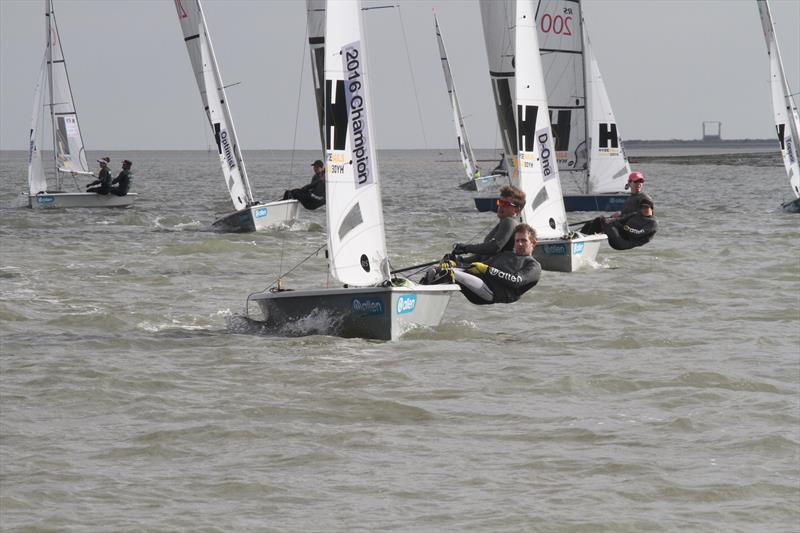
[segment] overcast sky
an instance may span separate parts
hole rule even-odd
[[[766,50],[755,0],[589,0],[584,3],[584,15],[623,138],[632,139],[699,139],[702,121],[722,121],[722,138],[770,138],[774,137]],[[55,0],[55,10],[87,150],[205,149],[211,141],[172,0]],[[454,148],[455,137],[434,35],[432,10],[436,8],[472,143],[480,149],[499,146],[477,0],[400,0],[398,9],[371,10],[365,17],[377,143],[380,148]],[[203,6],[225,84],[241,83],[228,89],[228,98],[243,149],[312,149],[319,148],[305,39],[305,2],[301,0],[205,0]],[[44,48],[44,0],[0,0],[0,149],[26,149],[33,93]],[[777,34],[790,86],[796,94],[800,89],[800,0],[771,0]],[[367,6],[393,4],[369,0]]]

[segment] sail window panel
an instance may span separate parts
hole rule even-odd
[[[364,222],[359,202],[358,204],[357,202],[348,212],[342,220],[339,226],[338,232],[339,240],[343,241],[350,232]]]

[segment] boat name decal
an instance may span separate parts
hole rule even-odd
[[[368,117],[366,106],[366,96],[365,81],[361,69],[362,55],[360,50],[361,42],[356,41],[343,47],[342,51],[343,63],[346,78],[345,83],[345,95],[351,133],[351,145],[356,189],[374,183],[369,157],[370,151],[369,140]]]
[[[399,314],[409,313],[414,311],[416,306],[417,300],[416,294],[410,294],[408,295],[401,295],[398,299],[396,306],[396,313]]]
[[[584,242],[576,242],[574,243],[573,244],[573,251],[574,255],[578,255],[582,254],[584,250],[585,244]]]
[[[55,198],[53,196],[49,196],[37,195],[36,198],[37,204],[51,204],[55,202]]]
[[[566,246],[563,244],[544,244],[543,248],[546,255],[559,256],[566,256],[567,254]]]
[[[543,180],[547,181],[556,177],[555,166],[553,163],[553,153],[550,148],[551,142],[551,137],[549,127],[537,131],[536,136],[539,146],[539,155],[543,176]]]
[[[233,150],[228,137],[228,133],[226,129],[222,129],[219,134],[220,144],[222,149],[224,153],[225,160],[227,163],[230,170],[233,171],[236,167],[236,163],[233,154]]]
[[[261,218],[266,216],[267,214],[267,208],[265,207],[260,207],[255,210],[255,217],[257,218]]]
[[[356,313],[362,316],[371,315],[380,315],[384,313],[383,302],[379,299],[363,299],[354,298],[352,302],[352,310]]]

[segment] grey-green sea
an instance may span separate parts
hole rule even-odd
[[[90,152],[90,160],[108,154],[115,170],[123,158],[134,160],[136,206],[122,210],[37,211],[18,207],[25,183],[26,153],[0,152],[0,528],[4,531],[529,532],[800,532],[800,216],[779,209],[791,193],[776,150],[752,154],[633,157],[633,167],[646,173],[645,190],[654,197],[660,231],[649,245],[620,253],[603,246],[594,268],[571,274],[544,272],[539,284],[513,305],[475,306],[456,293],[440,327],[409,331],[397,342],[267,332],[246,318],[245,299],[283,274],[284,287],[313,287],[326,283],[325,213],[304,211],[292,227],[250,234],[222,234],[209,229],[216,214],[231,209],[216,154],[204,152]],[[387,244],[394,269],[438,259],[457,241],[480,240],[497,218],[474,210],[471,194],[456,188],[464,174],[452,151],[379,151]],[[285,189],[308,183],[316,152],[253,151],[244,153],[253,188],[260,201],[279,199]],[[591,218],[595,213],[570,213],[570,223]],[[488,161],[498,154],[488,149],[479,155]]]

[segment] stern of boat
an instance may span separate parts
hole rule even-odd
[[[573,272],[594,264],[601,244],[607,240],[607,236],[603,234],[584,235],[576,232],[574,239],[549,239],[539,241],[534,251],[533,257],[541,264],[543,270],[562,272]]]
[[[395,340],[411,328],[420,326],[435,327],[441,322],[452,294],[460,290],[457,285],[430,286],[349,288],[268,291],[253,294],[248,297],[248,304],[255,301],[263,316],[263,321],[267,328],[280,335],[299,336],[318,334],[352,338],[363,338],[381,340]]]

